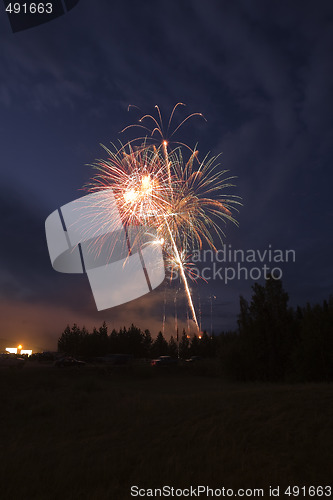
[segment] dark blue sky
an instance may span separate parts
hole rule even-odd
[[[157,103],[166,117],[176,102],[184,102],[188,107],[180,113],[203,112],[208,122],[193,118],[176,137],[193,147],[197,141],[202,155],[223,153],[220,166],[238,177],[234,193],[243,198],[238,228],[227,225],[225,243],[241,249],[295,249],[297,262],[282,266],[284,287],[289,293],[291,305],[322,301],[332,293],[332,239],[333,79],[333,4],[329,1],[318,2],[189,0],[122,2],[81,0],[73,10],[56,20],[32,29],[13,34],[2,5],[0,21],[1,203],[2,226],[0,272],[1,312],[0,338],[39,348],[55,348],[57,339],[68,322],[98,326],[105,320],[112,326],[135,323],[156,333],[161,327],[165,295],[169,306],[169,326],[172,330],[173,290],[164,287],[134,302],[97,313],[86,276],[61,275],[52,270],[45,241],[44,221],[52,211],[82,195],[79,190],[92,173],[87,164],[104,155],[99,145],[125,138],[118,132],[141,116],[133,110],[127,113],[128,104],[136,104],[145,113],[152,113]],[[250,299],[253,281],[242,279],[225,284],[219,280],[193,287],[197,305],[200,297],[203,327],[210,329],[210,295],[214,293],[213,324],[215,331],[235,327],[240,293]]]

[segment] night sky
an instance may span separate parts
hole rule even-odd
[[[166,120],[176,102],[187,103],[176,117],[176,121],[193,112],[203,112],[207,122],[197,117],[188,122],[175,138],[198,148],[202,157],[210,151],[214,155],[222,152],[221,167],[237,177],[232,193],[242,197],[243,206],[238,214],[239,228],[228,223],[225,227],[225,243],[235,249],[294,249],[297,261],[281,265],[283,286],[289,294],[291,306],[320,302],[332,294],[332,259],[333,59],[333,4],[329,1],[236,1],[208,0],[132,1],[82,0],[70,12],[41,26],[13,33],[2,3],[0,16],[1,202],[0,290],[1,294],[0,340],[3,345],[20,343],[35,350],[56,349],[57,339],[68,323],[87,327],[100,326],[104,320],[112,327],[129,326],[132,322],[143,329],[149,327],[154,337],[161,328],[165,298],[167,315],[166,338],[173,332],[174,287],[161,287],[142,298],[113,309],[97,312],[86,275],[59,274],[52,269],[46,243],[44,226],[46,217],[57,208],[83,195],[82,186],[92,175],[91,162],[106,155],[99,145],[129,139],[119,131],[159,105]],[[212,325],[215,332],[236,328],[240,294],[250,299],[253,280],[234,280],[227,284],[217,279],[192,285],[194,300],[201,313],[202,327],[210,331]],[[186,324],[186,311],[178,310],[179,319]],[[129,104],[138,106],[142,111],[128,109]]]

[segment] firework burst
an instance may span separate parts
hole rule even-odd
[[[177,270],[182,279],[194,322],[199,327],[188,283],[187,276],[192,278],[191,265],[188,263],[190,252],[206,243],[215,250],[214,238],[217,236],[221,241],[224,235],[220,223],[228,221],[238,224],[232,213],[241,204],[238,197],[224,194],[226,188],[233,186],[231,177],[226,177],[226,171],[219,168],[218,157],[206,157],[199,162],[197,149],[185,148],[189,152],[186,162],[183,155],[183,145],[179,144],[169,152],[168,142],[164,139],[160,111],[157,107],[160,121],[147,114],[140,120],[151,119],[155,126],[151,133],[151,137],[157,132],[162,140],[158,147],[144,138],[140,140],[140,145],[135,145],[139,139],[109,149],[103,146],[108,156],[106,160],[98,160],[92,165],[97,172],[88,186],[89,192],[100,192],[105,194],[105,190],[112,189],[124,227],[135,225],[144,229],[150,228],[154,230],[154,237],[159,243],[163,243],[166,261],[172,273]],[[168,128],[169,129],[177,104],[170,117]],[[186,118],[182,123],[192,116],[201,115],[196,113]]]

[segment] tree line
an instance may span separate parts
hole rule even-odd
[[[124,327],[118,331],[114,329],[109,333],[105,321],[99,329],[94,328],[91,333],[75,324],[71,327],[67,326],[58,341],[58,351],[75,356],[81,356],[87,359],[108,354],[126,353],[138,358],[150,358],[166,355],[186,359],[192,356],[200,356],[204,358],[215,358],[220,365],[222,373],[231,380],[280,382],[285,381],[333,381],[333,295],[321,304],[292,308],[288,307],[288,294],[283,290],[282,282],[269,277],[263,285],[256,284],[252,287],[253,295],[249,303],[241,296],[237,330],[209,336],[206,331],[199,336],[195,335],[189,338],[184,329],[179,338],[172,336],[168,342],[160,331],[154,341],[149,330],[142,330],[132,324],[129,328]]]
[[[108,335],[108,328],[105,322],[99,329],[94,328],[90,334],[85,327],[80,328],[75,323],[71,328],[68,324],[58,341],[58,351],[74,356],[80,356],[88,359],[107,355],[123,353],[132,355],[136,358],[154,358],[165,355],[186,359],[192,356],[198,356],[211,358],[216,356],[216,336],[210,337],[205,331],[199,338],[196,334],[190,339],[184,329],[180,337],[173,336],[167,341],[161,331],[157,335],[156,339],[153,339],[149,330],[147,329],[143,331],[132,324],[129,328],[124,327],[118,331],[114,329]]]
[[[240,300],[240,312],[238,318],[238,331],[220,336],[220,358],[226,374],[232,379],[244,381],[248,380],[273,382],[286,381],[302,382],[307,381],[333,381],[333,295],[321,304],[312,305],[308,304],[304,307],[299,307],[295,309],[288,307],[288,295],[283,289],[281,280],[276,280],[268,278],[264,286],[256,284],[252,287],[253,291],[252,299],[249,304],[241,295]]]

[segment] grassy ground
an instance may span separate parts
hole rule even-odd
[[[217,377],[206,377],[180,372],[169,373],[153,372],[148,367],[108,373],[93,369],[58,369],[51,366],[26,366],[21,370],[1,369],[0,374],[0,409],[1,435],[0,498],[13,500],[42,499],[114,500],[130,499],[130,485],[137,485],[143,488],[152,488],[165,486],[184,487],[200,485],[231,488],[266,488],[270,485],[276,486],[329,484],[332,476],[333,422],[333,384],[293,385],[229,384]]]

